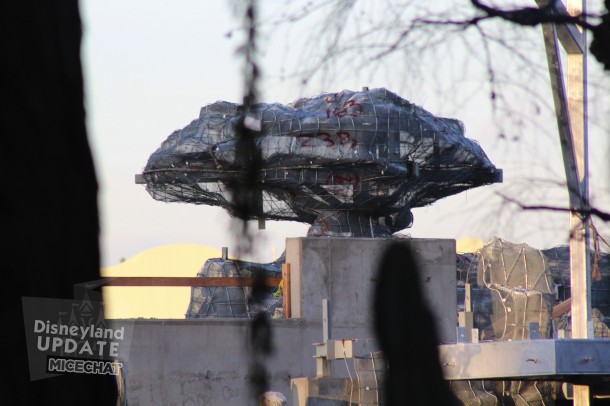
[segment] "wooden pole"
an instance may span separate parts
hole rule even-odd
[[[110,277],[105,279],[103,286],[163,286],[186,287],[192,286],[203,287],[233,287],[254,286],[256,282],[255,278],[231,277]],[[265,286],[275,287],[279,286],[281,278],[265,278]]]
[[[285,262],[282,266],[282,272],[283,290],[282,288],[283,296],[283,306],[284,318],[291,318],[291,291],[290,268],[290,264]]]

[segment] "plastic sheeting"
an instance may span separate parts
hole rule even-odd
[[[260,311],[267,312],[271,317],[278,308],[283,308],[282,296],[276,297],[277,288],[266,288],[262,297],[257,301],[252,300],[251,294],[252,288],[248,287],[191,287],[191,300],[187,309],[186,318],[251,318]],[[268,264],[261,264],[228,259],[214,258],[207,260],[197,276],[206,278],[221,277],[254,277],[254,272],[263,272],[266,277],[281,277],[281,263],[284,262],[284,256],[276,261]]]
[[[570,265],[569,250],[567,246],[560,246],[542,251],[547,260],[548,267],[553,276],[558,289],[558,300],[565,300],[571,296]],[[591,304],[592,308],[596,308],[603,314],[610,315],[610,255],[600,252],[597,256],[597,263],[600,274],[600,278],[591,277]],[[595,263],[595,254],[591,252],[589,256],[592,265]]]
[[[484,265],[479,265],[482,260],[482,251],[475,253],[459,254],[456,261],[458,294],[458,311],[464,311],[464,285],[469,282],[471,286],[472,306],[475,326],[481,330],[483,339],[491,339],[489,328],[492,324],[491,317],[493,313],[492,291],[485,285],[485,281],[477,282],[477,270]],[[600,251],[597,255],[598,266],[600,277],[591,279],[591,299],[593,311],[592,316],[594,323],[596,337],[608,337],[607,319],[610,314],[610,255]],[[570,278],[569,246],[559,246],[553,248],[540,251],[544,260],[545,274],[545,280],[539,280],[540,285],[549,283],[548,276],[552,278],[554,289],[553,302],[561,302],[570,298],[571,293]],[[571,331],[569,311],[559,320],[554,320],[556,329]],[[490,245],[500,246],[502,239],[492,239],[485,250],[490,255]],[[502,273],[499,282],[508,279],[504,275],[504,267],[500,261],[498,265]],[[596,255],[591,251],[590,257],[593,264]],[[490,279],[490,272],[481,270],[486,277]],[[542,292],[549,293],[548,289],[543,287]],[[505,247],[512,243],[503,242]],[[518,244],[511,244],[517,247],[522,247]],[[532,279],[529,275],[531,288]],[[511,278],[518,276],[514,274]],[[487,265],[491,265],[488,260]],[[521,261],[525,260],[522,256]],[[542,276],[539,272],[538,277]]]
[[[457,255],[456,264],[458,285],[458,311],[464,311],[465,283],[470,284],[474,327],[479,329],[482,340],[521,340],[530,338],[530,323],[538,323],[540,338],[550,338],[559,330],[565,330],[566,337],[570,337],[571,321],[569,312],[551,321],[553,305],[570,297],[570,280],[569,247],[563,246],[540,251],[524,244],[514,244],[498,238],[492,238],[479,252]],[[561,389],[561,382],[543,381],[481,381],[451,381],[451,389],[464,405],[554,405],[557,400],[564,399]],[[607,289],[610,284],[610,254],[598,253],[599,280],[592,279],[592,318],[596,338],[609,338],[610,332],[603,310],[610,308],[610,296]]]
[[[547,338],[552,337],[551,319],[552,309],[555,302],[555,286],[551,273],[547,270],[544,256],[542,252],[525,244],[513,244],[498,238],[495,238],[481,249],[477,272],[479,286],[484,286],[490,291],[492,298],[492,311],[491,318],[494,340],[521,340],[529,338],[529,329],[530,323],[538,323],[540,337]]]
[[[504,405],[511,406],[517,405],[546,406],[551,406],[555,404],[555,393],[559,390],[557,382],[543,381],[489,381],[482,380],[478,381],[449,381],[450,387],[463,406],[500,406]]]
[[[477,142],[465,138],[463,124],[455,119],[437,117],[391,92],[382,88],[356,92],[348,90],[298,100],[290,105],[272,104],[257,104],[245,118],[245,125],[256,133],[256,144],[262,153],[263,165],[256,190],[260,190],[261,216],[266,219],[298,221],[313,224],[309,235],[360,236],[385,236],[410,226],[412,222],[411,208],[428,205],[437,200],[474,187],[501,181],[501,171],[495,168]],[[151,156],[142,174],[147,189],[153,198],[167,202],[182,202],[220,206],[232,214],[236,213],[227,184],[245,169],[236,155],[238,140],[236,126],[242,114],[237,104],[221,101],[202,108],[199,118],[169,136]]]

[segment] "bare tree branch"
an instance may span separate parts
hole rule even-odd
[[[550,0],[543,6],[539,8],[527,7],[509,10],[501,10],[487,5],[478,0],[471,0],[472,5],[478,10],[484,13],[483,16],[476,17],[471,20],[470,24],[478,24],[482,19],[491,18],[499,18],[523,26],[534,26],[545,23],[564,24],[574,24],[592,32],[593,36],[593,40],[590,47],[590,51],[601,64],[604,65],[605,70],[610,70],[610,52],[607,45],[610,41],[610,0],[605,0],[606,13],[598,17],[601,21],[596,25],[588,22],[586,17],[594,17],[583,14],[579,14],[574,16],[557,12],[556,4],[558,0]]]
[[[596,26],[588,23],[582,14],[574,16],[566,14],[565,15],[557,13],[555,6],[558,0],[551,0],[545,5],[539,8],[533,7],[526,7],[517,9],[503,10],[488,6],[477,0],[471,0],[471,2],[476,9],[482,11],[487,18],[499,18],[523,26],[535,26],[544,23],[569,24],[574,24],[589,30],[593,30]]]
[[[580,216],[585,217],[596,216],[601,220],[605,222],[610,222],[610,213],[605,212],[595,208],[580,210],[563,207],[550,206],[544,205],[527,205],[517,200],[498,192],[497,195],[499,195],[504,201],[515,204],[523,210],[541,210],[548,211],[565,212],[578,213]]]

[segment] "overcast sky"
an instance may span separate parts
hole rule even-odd
[[[172,131],[184,127],[197,117],[202,106],[221,100],[240,102],[243,92],[242,63],[236,52],[242,36],[232,31],[240,24],[227,2],[192,0],[167,1],[155,0],[82,0],[81,7],[84,29],[83,53],[88,129],[100,185],[102,265],[111,265],[152,247],[181,243],[203,244],[214,247],[233,246],[237,227],[222,208],[153,201],[142,185],[134,184],[134,176],[142,171],[149,157]],[[443,238],[477,237],[487,241],[492,235],[542,248],[566,243],[568,236],[567,218],[564,214],[524,213],[503,202],[498,193],[521,197],[529,203],[566,206],[567,196],[560,185],[564,174],[556,133],[556,124],[548,106],[553,105],[545,75],[540,32],[532,30],[525,38],[530,42],[523,49],[531,64],[539,66],[542,74],[525,76],[514,56],[494,55],[494,68],[520,85],[504,93],[512,109],[492,109],[486,66],[468,62],[483,59],[484,49],[475,42],[459,41],[420,57],[417,68],[401,54],[364,65],[348,54],[324,75],[314,76],[305,87],[290,73],[314,61],[316,46],[307,38],[326,22],[324,12],[294,28],[279,28],[263,33],[261,66],[267,78],[262,87],[262,101],[287,103],[302,97],[349,89],[384,87],[438,115],[463,120],[467,137],[478,141],[496,166],[504,169],[504,183],[472,190],[414,210],[414,228],[404,231],[414,237]],[[608,85],[607,81],[589,86],[596,103],[590,108],[593,122],[590,128],[591,185],[595,204],[609,212],[608,102],[599,101]],[[259,242],[255,259],[268,262],[283,251],[285,237],[304,236],[308,225],[284,222],[267,222],[267,230],[255,232]],[[265,12],[269,19],[281,16],[283,1],[268,2]],[[373,19],[383,2],[367,2],[361,18]],[[590,76],[600,76],[596,61],[591,61]]]

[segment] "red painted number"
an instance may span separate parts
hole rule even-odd
[[[327,118],[330,118],[331,114],[336,117],[343,117],[347,115],[354,117],[358,116],[362,114],[361,104],[353,100],[349,100],[341,104],[341,106],[333,108],[331,112],[330,106],[325,110]],[[325,102],[330,105],[331,104],[335,104],[342,94],[343,93],[333,94],[332,99],[329,95],[325,98]]]
[[[338,174],[331,173],[328,177],[326,183],[331,185],[344,184],[352,184],[355,189],[360,183],[360,178],[358,175],[350,176]]]
[[[337,131],[334,136],[326,132],[320,132],[314,135],[306,134],[298,135],[297,138],[301,139],[300,147],[314,147],[319,146],[311,141],[316,138],[322,139],[326,143],[325,146],[328,147],[332,147],[336,145],[338,140],[339,145],[343,146],[351,142],[351,148],[355,148],[358,144],[357,140],[353,138],[347,131]]]

